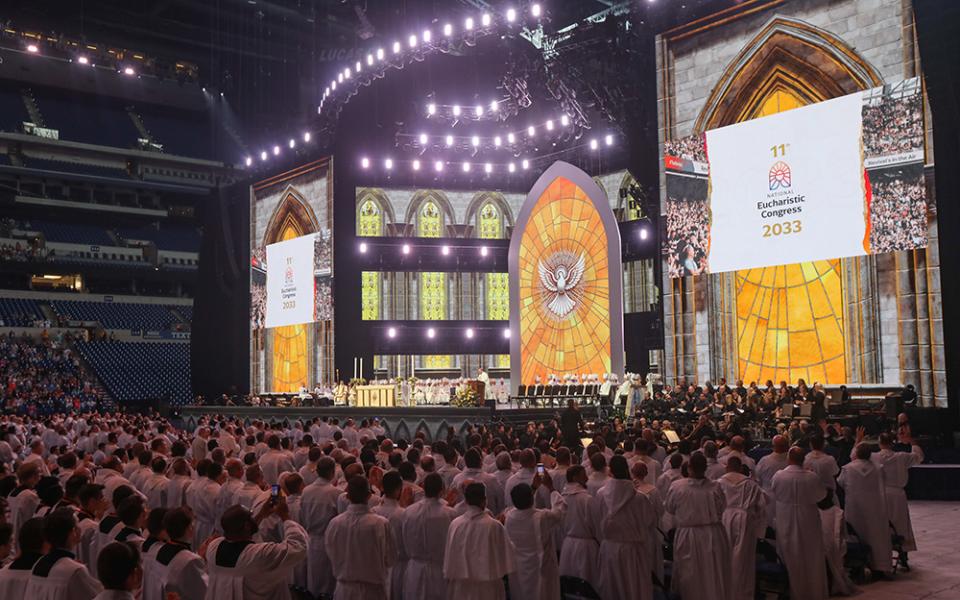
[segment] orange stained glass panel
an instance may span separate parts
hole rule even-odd
[[[270,391],[295,391],[307,386],[308,366],[307,343],[307,330],[306,325],[301,324],[273,328],[273,335],[272,370]],[[282,232],[280,241],[284,241],[298,237],[300,233],[289,223]]]
[[[549,185],[535,204],[522,236],[519,254],[519,269],[521,381],[533,381],[536,376],[543,378],[550,374],[585,373],[605,373],[610,371],[611,353],[609,302],[609,267],[606,235],[601,217],[583,190],[565,178],[558,178]],[[561,318],[548,308],[550,293],[541,282],[539,264],[559,252],[565,252],[584,257],[584,272],[578,284],[579,292],[573,309]]]

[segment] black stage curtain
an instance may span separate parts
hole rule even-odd
[[[949,406],[955,430],[960,419],[960,310],[960,255],[951,246],[954,236],[960,229],[960,117],[960,3],[955,0],[915,0],[914,5],[921,60],[933,121],[934,156],[937,167],[934,175],[940,250],[944,347]]]
[[[249,207],[250,181],[242,181],[228,186],[222,186],[212,192],[203,209],[203,230],[191,338],[191,381],[194,395],[203,394],[209,401],[224,393],[246,394],[249,387]]]

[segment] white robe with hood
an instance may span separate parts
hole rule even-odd
[[[565,509],[564,501],[558,492],[553,491],[551,495],[551,509],[541,509],[531,508],[520,510],[515,508],[507,510],[504,526],[508,537],[514,546],[516,567],[509,579],[511,600],[554,600],[560,596],[559,571],[556,549],[554,541],[556,530],[562,526]]]
[[[598,591],[603,598],[630,598],[638,600],[649,600],[653,597],[651,554],[649,544],[653,543],[656,516],[652,503],[647,496],[636,491],[630,479],[612,479],[596,494],[601,506],[601,540],[599,558],[600,564],[599,575],[600,587]]]
[[[827,495],[818,475],[797,465],[790,465],[773,476],[771,492],[777,506],[775,526],[778,552],[786,567],[789,575],[791,598],[802,598],[806,600],[821,600],[827,597],[827,580],[821,530],[820,512],[817,504]]]
[[[726,473],[716,481],[724,492],[726,503],[722,521],[732,548],[731,555],[731,600],[753,600],[755,585],[757,539],[763,535],[766,521],[765,510],[767,497],[755,481],[739,473]]]
[[[685,598],[728,598],[730,587],[730,543],[722,523],[726,502],[723,492],[718,484],[707,479],[685,478],[673,483],[666,498],[665,510],[673,516],[676,533],[674,539],[672,589]]]
[[[447,583],[447,599],[452,600],[503,600],[506,594],[501,578],[515,570],[514,550],[503,526],[487,512],[475,506],[467,506],[466,512],[451,522],[445,544],[443,573]]]

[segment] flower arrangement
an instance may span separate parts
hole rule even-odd
[[[477,406],[477,395],[474,389],[466,385],[460,385],[457,389],[452,401],[452,405],[458,407],[473,407]]]

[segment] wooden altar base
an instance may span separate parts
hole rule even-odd
[[[304,420],[325,416],[339,419],[341,423],[350,417],[358,424],[363,419],[378,418],[390,438],[412,440],[418,431],[423,431],[428,441],[447,438],[447,427],[454,427],[458,434],[465,430],[469,425],[500,421],[514,425],[523,425],[530,421],[538,422],[558,418],[560,410],[555,408],[515,409],[499,409],[488,407],[464,408],[444,406],[392,407],[249,407],[227,406],[196,406],[180,408],[178,426],[191,431],[196,428],[198,419],[205,415],[220,415],[232,418],[241,418],[246,424],[256,419],[269,422]],[[582,406],[581,411],[585,420],[594,420],[597,416],[597,406]]]

